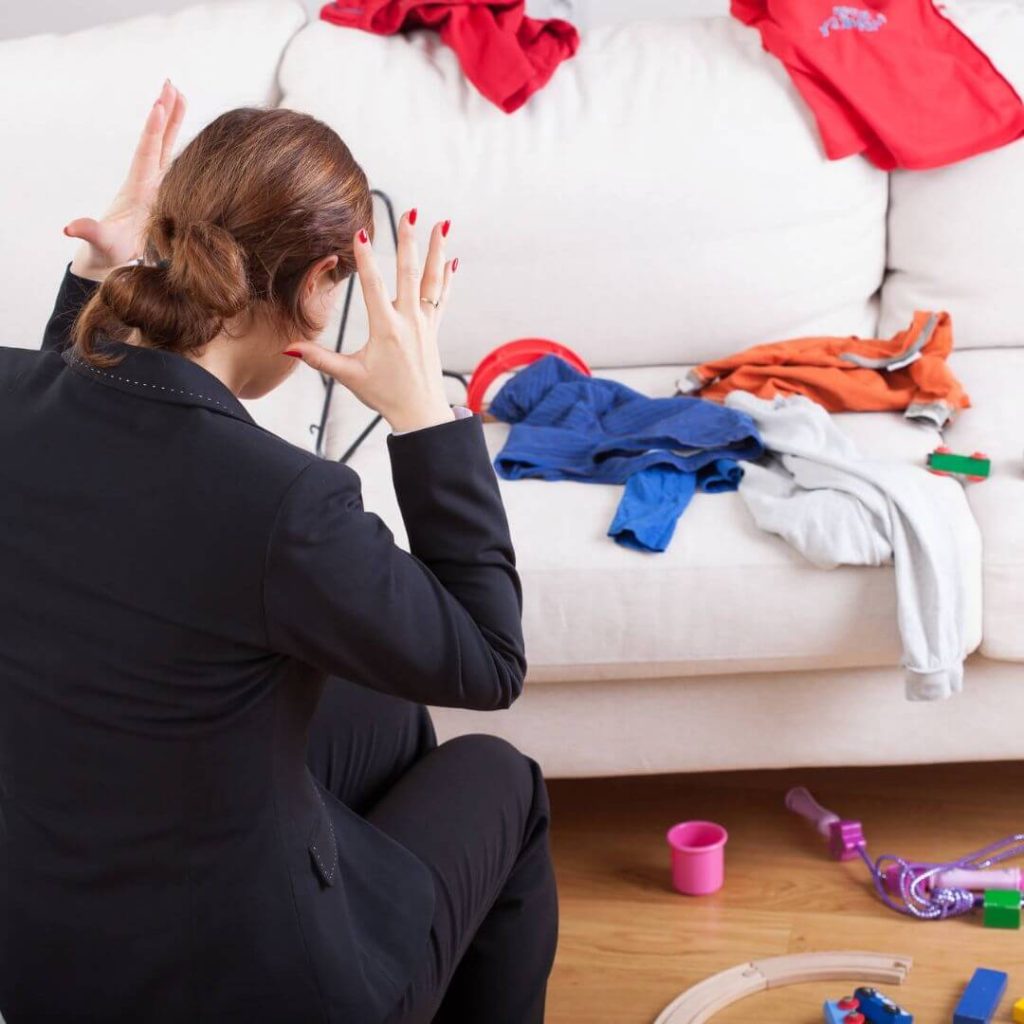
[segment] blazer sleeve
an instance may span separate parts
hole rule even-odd
[[[79,277],[71,272],[69,263],[60,286],[53,310],[44,330],[41,350],[61,352],[71,344],[71,330],[80,310],[92,296],[100,285],[96,282]]]
[[[475,416],[387,438],[394,485],[409,539],[410,553],[401,550],[381,518],[363,510],[358,475],[342,464],[319,460],[300,473],[281,506],[268,550],[264,596],[267,634],[272,647],[325,671],[393,695],[435,705],[488,710],[508,707],[521,693],[526,667],[521,625],[522,598],[508,526],[479,418]]]

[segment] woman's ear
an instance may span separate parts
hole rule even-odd
[[[304,283],[304,296],[307,300],[312,299],[317,292],[329,291],[336,283],[329,273],[337,267],[339,261],[337,255],[330,255],[322,258],[314,263],[307,274]]]
[[[334,290],[338,283],[332,276],[332,272],[337,266],[339,261],[337,255],[330,255],[322,258],[311,266],[302,283],[301,298],[304,309],[313,322],[322,325],[326,324],[331,315],[334,297]]]

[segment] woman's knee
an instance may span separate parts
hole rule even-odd
[[[548,816],[548,800],[546,787],[542,772],[538,764],[506,740],[487,734],[466,734],[446,741],[439,749],[446,757],[457,760],[465,771],[495,780],[501,793],[515,796],[525,814]]]
[[[523,773],[529,773],[530,759],[509,742],[493,735],[473,733],[458,736],[444,742],[441,748],[447,752],[449,756],[477,764],[484,764],[513,776]]]

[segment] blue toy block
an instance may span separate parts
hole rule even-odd
[[[1006,989],[1008,976],[1003,972],[982,968],[977,968],[954,1013],[954,1024],[989,1024],[999,1005]]]
[[[852,997],[847,997],[837,1001],[825,1001],[823,1011],[824,1024],[863,1024],[865,1019],[860,1012],[857,1000]]]
[[[869,1024],[913,1024],[913,1016],[882,993],[872,988],[866,987],[856,988],[854,995],[859,1003],[859,1012],[864,1015]]]

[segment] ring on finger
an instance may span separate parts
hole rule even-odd
[[[432,306],[436,310],[439,306],[440,300],[436,301],[425,297],[421,297],[420,300],[421,303],[426,303]]]

